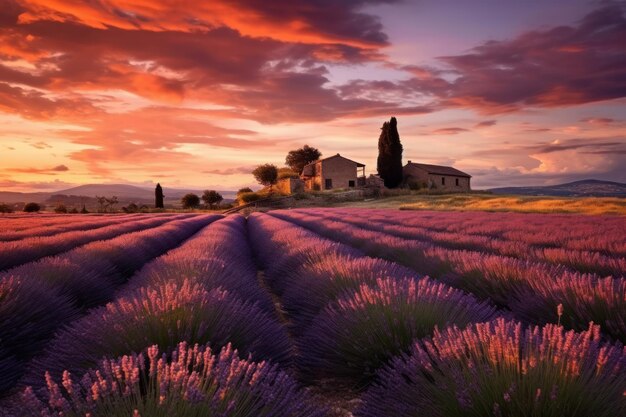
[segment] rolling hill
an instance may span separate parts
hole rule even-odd
[[[60,196],[71,196],[77,199],[83,197],[89,201],[97,195],[110,197],[117,196],[121,206],[133,202],[139,204],[153,205],[154,201],[154,188],[141,187],[125,184],[87,184],[53,192],[24,193],[0,191],[0,202],[11,204],[23,202],[51,203]],[[164,187],[165,204],[174,204],[180,201],[181,197],[188,193],[202,194],[202,190],[182,189]],[[227,191],[219,191],[227,202],[234,199],[236,195],[236,191]]]
[[[617,182],[589,179],[556,185],[548,186],[508,187],[496,188],[488,190],[495,194],[506,194],[536,196],[555,196],[578,197],[626,197],[626,184]]]

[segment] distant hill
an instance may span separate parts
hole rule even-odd
[[[71,200],[77,204],[83,201],[88,205],[93,204],[93,200],[96,195],[109,197],[113,196],[117,196],[120,203],[119,207],[131,203],[151,205],[154,204],[154,188],[150,187],[141,187],[125,184],[87,184],[63,190],[52,192],[25,193],[0,191],[0,203],[14,204],[15,203],[34,202],[48,204],[53,204],[56,202],[70,203]],[[170,188],[164,185],[165,204],[174,205],[179,203],[182,196],[188,193],[202,194],[202,190]],[[236,191],[227,191],[219,191],[224,198],[224,202],[228,202],[234,200],[236,196]]]
[[[537,196],[556,196],[579,197],[626,197],[626,184],[622,183],[601,180],[587,179],[563,184],[548,186],[510,187],[495,188],[488,190],[496,194],[507,194]]]

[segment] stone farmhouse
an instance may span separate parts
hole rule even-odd
[[[312,162],[305,166],[301,175],[306,190],[329,190],[337,188],[349,189],[364,186],[366,182],[365,175],[365,165],[346,158],[337,153],[336,155]]]
[[[403,175],[406,184],[417,183],[422,187],[426,187],[430,189],[436,189],[440,190],[466,192],[471,190],[470,183],[471,175],[463,172],[452,167],[415,163],[409,160],[407,164],[403,167]]]

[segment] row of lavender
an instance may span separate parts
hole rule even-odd
[[[77,230],[89,230],[114,224],[133,219],[139,219],[141,215],[134,214],[124,215],[105,217],[81,216],[60,218],[53,222],[44,222],[37,218],[27,217],[23,219],[19,223],[2,220],[3,229],[0,232],[0,241],[13,241],[26,238],[46,236]]]
[[[366,257],[358,250],[327,239],[282,220],[258,214],[249,218],[250,235],[260,262],[264,267],[267,282],[280,298],[291,321],[291,332],[297,344],[298,367],[304,379],[310,383],[330,377],[367,390],[355,415],[362,417],[481,415],[566,415],[576,416],[618,414],[624,405],[626,354],[620,345],[601,344],[597,326],[581,333],[566,332],[560,326],[524,327],[521,323],[509,320],[492,306],[460,291],[417,275],[409,269],[384,260]]]
[[[344,378],[353,383],[368,383],[379,367],[392,357],[408,349],[413,339],[429,335],[435,327],[451,324],[465,325],[492,319],[497,315],[496,309],[487,302],[480,302],[458,290],[419,276],[406,268],[384,260],[366,257],[356,250],[321,237],[300,227],[267,215],[254,214],[249,219],[250,236],[260,263],[264,269],[267,282],[280,299],[291,321],[290,327],[298,348],[298,365],[306,380],[310,381],[330,377]]]
[[[359,248],[371,256],[380,257],[406,265],[414,270],[438,279],[452,286],[469,292],[481,299],[491,300],[499,306],[512,312],[516,318],[530,323],[543,324],[555,321],[557,306],[562,305],[564,312],[560,322],[567,327],[578,330],[586,329],[590,321],[600,325],[604,334],[621,341],[626,341],[626,278],[603,277],[571,271],[559,265],[554,265],[474,251],[447,249],[427,242],[395,236],[382,231],[375,231],[376,223],[365,229],[343,221],[333,220],[332,214],[324,210],[289,211],[273,212],[275,216],[294,222],[331,238]]]
[[[150,216],[146,218],[140,217],[117,217],[110,223],[101,227],[92,227],[88,224],[82,229],[57,233],[53,235],[27,237],[19,240],[0,242],[0,270],[7,269],[48,256],[52,256],[91,242],[110,239],[123,234],[158,226],[172,220],[190,217],[189,215],[178,215],[174,216]]]
[[[119,226],[116,238],[108,239],[108,234],[101,235],[99,240],[52,257],[46,257],[38,261],[30,262],[0,273],[0,350],[3,354],[0,366],[3,376],[0,380],[0,393],[11,388],[22,373],[26,363],[40,352],[57,329],[82,315],[86,310],[105,303],[113,298],[115,290],[146,262],[174,247],[195,233],[202,227],[218,218],[218,216],[178,216],[139,221]]]
[[[500,230],[511,228],[513,232],[503,231],[494,235],[469,233],[464,231],[465,213],[456,215],[456,224],[452,231],[441,231],[426,224],[431,223],[435,225],[440,223],[436,214],[430,214],[425,222],[422,213],[400,212],[390,219],[387,213],[372,213],[368,210],[349,209],[324,211],[325,218],[350,223],[362,228],[378,231],[451,249],[478,251],[522,259],[561,265],[583,273],[594,273],[604,276],[611,275],[616,277],[623,276],[626,272],[626,243],[622,232],[626,229],[626,219],[622,217],[608,217],[608,221],[592,227],[588,220],[569,217],[570,222],[577,221],[576,228],[564,226],[557,234],[547,235],[553,232],[552,227],[540,232],[531,227],[533,221],[527,221],[528,230],[524,230],[522,220],[519,216],[509,219],[498,212],[497,224]],[[584,241],[611,243],[598,250],[569,248],[579,242],[579,235],[581,230],[585,232]],[[481,213],[480,220],[493,213]],[[467,226],[470,230],[475,228],[471,220]],[[539,225],[544,225],[548,221],[544,220]],[[444,224],[451,222],[444,218]],[[493,218],[487,224],[496,222]],[[493,232],[493,226],[486,229]],[[442,216],[450,216],[443,211]],[[591,247],[601,247],[597,243]]]
[[[568,214],[556,214],[510,213],[478,212],[405,211],[395,212],[391,218],[388,210],[348,209],[346,215],[360,213],[369,216],[374,220],[411,227],[417,227],[438,232],[473,235],[525,243],[531,245],[603,252],[608,255],[626,256],[626,243],[623,236],[623,231],[626,227],[626,219],[622,216],[584,216]]]
[[[111,303],[93,310],[57,333],[42,355],[31,361],[20,385],[24,387],[16,408],[22,410],[20,415],[57,416],[159,416],[180,415],[321,417],[326,415],[283,369],[288,369],[292,359],[292,346],[285,329],[276,318],[272,301],[257,281],[257,269],[249,249],[244,217],[231,216],[213,223],[175,249],[145,265],[117,294]]]

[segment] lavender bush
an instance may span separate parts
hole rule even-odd
[[[379,382],[366,392],[362,406],[355,413],[359,417],[431,416],[435,417],[474,416],[610,417],[623,415],[626,410],[626,352],[621,344],[610,345],[601,343],[598,327],[591,325],[587,331],[576,333],[555,325],[523,327],[520,323],[499,319],[493,322],[474,325],[464,330],[455,327],[435,332],[434,338],[415,343],[410,353],[396,359],[379,373]]]
[[[5,277],[0,279],[0,350],[2,363],[0,377],[0,393],[12,386],[22,371],[20,362],[28,360],[43,347],[45,343],[52,335],[59,324],[77,318],[78,312],[68,297],[41,283],[14,277]]]
[[[186,281],[182,283],[170,283],[154,288],[144,288],[92,312],[59,332],[42,357],[32,361],[25,383],[36,386],[41,384],[44,373],[48,371],[57,378],[64,369],[76,374],[94,365],[104,356],[113,357],[140,351],[147,345],[157,344],[165,350],[174,348],[180,339],[193,343],[210,343],[215,350],[230,343],[244,354],[251,354],[255,360],[271,360],[277,363],[290,363],[291,346],[285,330],[275,319],[255,305],[230,297],[228,293],[219,289],[208,291],[201,286]]]
[[[310,379],[325,377],[344,377],[360,383],[368,382],[377,370],[392,357],[409,349],[413,339],[430,335],[436,327],[454,324],[461,326],[494,318],[497,310],[487,303],[478,301],[462,292],[426,278],[421,280],[409,279],[388,279],[378,279],[375,286],[362,284],[358,292],[342,298],[326,307],[316,318],[298,344],[300,355],[298,363],[305,376]]]
[[[210,347],[180,343],[168,359],[167,352],[160,352],[156,345],[150,347],[143,353],[101,361],[99,368],[88,372],[83,376],[78,378],[67,370],[59,383],[47,373],[46,378],[47,391],[44,401],[39,399],[32,388],[26,388],[22,395],[23,407],[27,415],[53,417],[105,416],[112,417],[192,417],[322,417],[328,415],[324,409],[314,405],[309,395],[300,389],[292,378],[266,362],[253,362],[249,359],[240,359],[237,351],[226,345],[219,354],[214,354]]]

